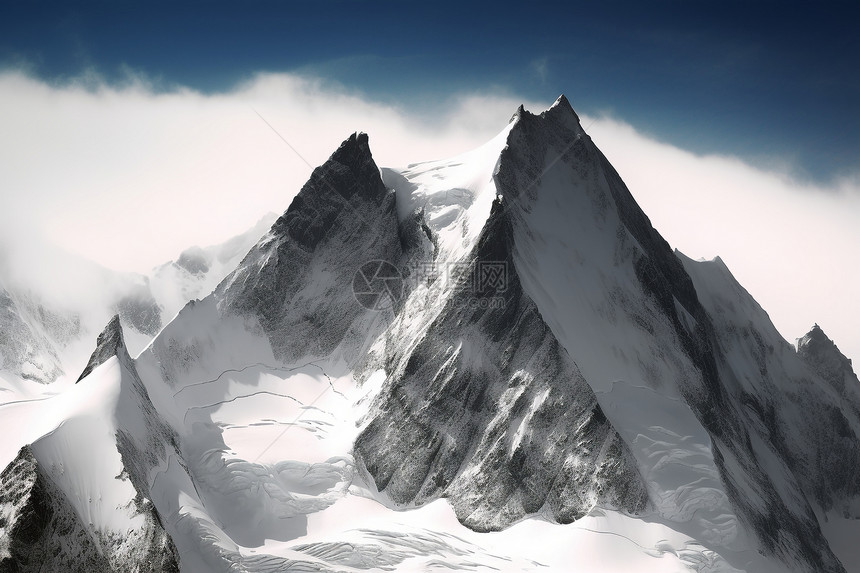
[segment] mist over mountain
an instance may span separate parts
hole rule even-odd
[[[860,559],[852,541],[860,530],[860,388],[851,363],[817,325],[793,347],[720,258],[698,262],[669,247],[563,95],[539,115],[520,107],[496,138],[458,157],[379,169],[368,134],[352,133],[312,175],[284,211],[221,246],[188,249],[147,276],[114,273],[61,255],[38,256],[38,273],[7,272],[0,295],[0,418],[5,438],[0,454],[0,569],[12,571],[324,571],[423,570],[813,572],[858,571]],[[54,260],[83,279],[65,280],[44,267]]]
[[[205,296],[227,275],[277,217],[268,213],[251,229],[221,244],[207,247],[191,247],[170,261],[154,269],[147,275],[114,271],[34,239],[29,245],[22,237],[8,238],[0,243],[0,310],[4,315],[0,337],[0,369],[20,380],[47,384],[60,379],[73,382],[85,365],[96,336],[113,315],[119,315],[132,354],[138,354],[159,331],[188,301]]]

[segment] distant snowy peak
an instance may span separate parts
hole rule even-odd
[[[83,371],[76,381],[76,384],[86,377],[94,370],[113,356],[121,357],[127,360],[128,354],[125,345],[122,328],[119,315],[115,315],[97,338],[96,347]]]
[[[853,368],[852,360],[843,355],[835,344],[817,324],[806,335],[797,341],[797,351],[802,360],[840,393],[844,392],[847,387],[853,387],[854,391],[860,391],[860,382]]]
[[[236,268],[241,260],[260,238],[266,233],[277,218],[274,213],[267,213],[249,230],[233,237],[222,243],[206,247],[192,246],[181,252],[177,259],[163,264],[153,270],[149,278],[149,287],[165,319],[170,319],[189,301],[202,298],[211,293],[221,280]]]
[[[5,370],[20,378],[31,380],[44,384],[53,382],[64,370],[59,351],[80,333],[80,321],[76,315],[48,308],[33,293],[9,290],[0,286],[0,370]]]

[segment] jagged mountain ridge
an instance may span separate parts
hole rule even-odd
[[[464,172],[465,160],[419,164],[380,176],[364,134],[353,134],[313,176],[285,213],[211,296],[187,305],[137,360],[127,356],[118,323],[107,328],[78,391],[107,390],[105,371],[121,368],[110,443],[129,476],[125,497],[140,498],[164,526],[155,545],[131,536],[130,551],[138,555],[152,548],[169,563],[175,546],[181,570],[351,570],[445,564],[460,569],[506,557],[440,538],[434,531],[389,533],[380,529],[314,533],[314,522],[365,496],[409,514],[422,514],[445,498],[460,521],[473,530],[503,529],[501,537],[544,520],[558,522],[551,536],[563,541],[581,534],[577,524],[615,516],[601,530],[640,548],[616,569],[604,562],[601,570],[629,570],[661,561],[667,570],[841,571],[817,522],[817,511],[849,510],[856,496],[851,449],[857,450],[853,395],[819,390],[833,386],[795,355],[734,279],[672,253],[582,127],[566,99],[538,116],[520,109],[495,143],[468,159],[483,165]],[[382,260],[400,270],[405,288],[389,307],[368,309],[352,294],[354,278],[364,263]],[[504,282],[480,283],[482,263],[505,264]],[[819,426],[788,414],[802,407],[827,414]],[[72,454],[52,439],[35,446],[59,459]],[[660,537],[629,533],[631,523],[647,523]],[[527,570],[537,566],[514,555],[505,567]],[[458,279],[418,270],[456,267]],[[845,472],[823,474],[843,456]],[[15,467],[27,467],[26,451]]]

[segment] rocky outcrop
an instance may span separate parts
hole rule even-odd
[[[44,475],[29,446],[22,448],[15,460],[0,475],[0,565],[0,571],[12,573],[45,571],[94,572],[108,572],[112,571],[109,563],[96,546],[88,529],[49,478]]]
[[[141,495],[134,499],[134,506],[138,514],[143,516],[143,525],[125,535],[94,531],[83,521],[65,495],[36,459],[31,448],[25,445],[14,460],[0,475],[0,572],[21,573],[48,571],[68,571],[74,573],[133,571],[141,573],[179,573],[175,550],[169,537],[165,533],[151,505]],[[129,479],[118,475],[116,479]]]
[[[77,379],[76,383],[81,381],[99,366],[112,357],[116,356],[120,353],[125,352],[125,345],[119,315],[115,315],[104,329],[99,335],[96,342],[96,347],[83,371]]]
[[[804,362],[841,394],[849,391],[855,393],[860,390],[860,382],[853,368],[852,361],[841,353],[836,345],[816,323],[809,333],[797,341],[797,353]]]

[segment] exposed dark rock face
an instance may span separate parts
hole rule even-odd
[[[124,347],[124,343],[121,324],[119,315],[115,315],[103,331],[98,336],[95,349],[92,354],[87,364],[75,383],[79,382],[87,376],[94,370],[113,356],[117,356],[118,351]]]
[[[850,421],[810,371],[806,377],[793,350],[779,335],[764,311],[736,281],[722,261],[696,262],[679,255],[701,293],[701,301],[708,314],[711,343],[724,396],[719,416],[700,418],[713,437],[724,484],[740,517],[757,533],[765,551],[780,557],[796,571],[844,571],[823,537],[813,510],[813,503],[828,511],[838,499],[857,495],[860,490],[860,446],[855,433],[860,424]],[[690,403],[700,409],[707,408],[709,393]],[[736,293],[733,299],[711,293]]]
[[[65,500],[64,496],[42,472],[29,447],[23,447],[13,462],[0,475],[0,505],[3,522],[0,526],[0,569],[3,573],[34,572],[47,570],[77,572],[112,572],[108,561],[95,546],[85,525],[79,519],[74,509]]]
[[[502,529],[529,514],[541,513],[561,523],[572,522],[600,502],[635,513],[644,507],[647,497],[640,477],[626,447],[605,418],[590,387],[550,331],[531,299],[523,292],[511,257],[512,237],[510,222],[498,200],[474,252],[468,257],[470,285],[455,292],[415,347],[401,344],[387,360],[388,381],[377,402],[378,411],[354,444],[356,453],[380,489],[398,504],[421,504],[442,495],[448,498],[461,522],[477,531]],[[505,272],[504,280],[482,284],[489,263]]]
[[[29,446],[25,446],[0,476],[0,573],[25,573],[47,571],[67,571],[75,573],[129,571],[144,573],[179,573],[178,563],[172,542],[164,531],[152,506],[141,495],[134,499],[136,511],[144,516],[144,526],[131,534],[138,538],[120,537],[94,532],[82,522],[73,506],[67,500],[65,495],[42,469]],[[117,479],[129,479],[119,475]]]
[[[367,135],[360,133],[351,135],[324,165],[315,169],[286,212],[277,220],[269,233],[248,254],[237,269],[221,283],[216,291],[222,311],[250,316],[257,320],[268,337],[277,356],[287,361],[309,356],[330,354],[348,335],[355,324],[366,312],[353,296],[353,278],[363,264],[376,259],[399,264],[402,254],[395,207],[395,193],[386,189],[369,149]]]
[[[785,450],[795,455],[795,462],[805,477],[806,491],[810,491],[824,509],[834,509],[845,517],[860,518],[853,500],[860,496],[860,381],[853,368],[852,361],[841,353],[836,345],[816,323],[810,332],[797,342],[797,356],[835,392],[835,399],[827,400],[826,395],[816,384],[802,383],[795,399],[798,409],[804,413],[809,426],[808,431],[815,439],[817,455],[805,457],[789,444],[785,444]],[[816,415],[810,415],[810,405],[817,405],[821,408]]]

